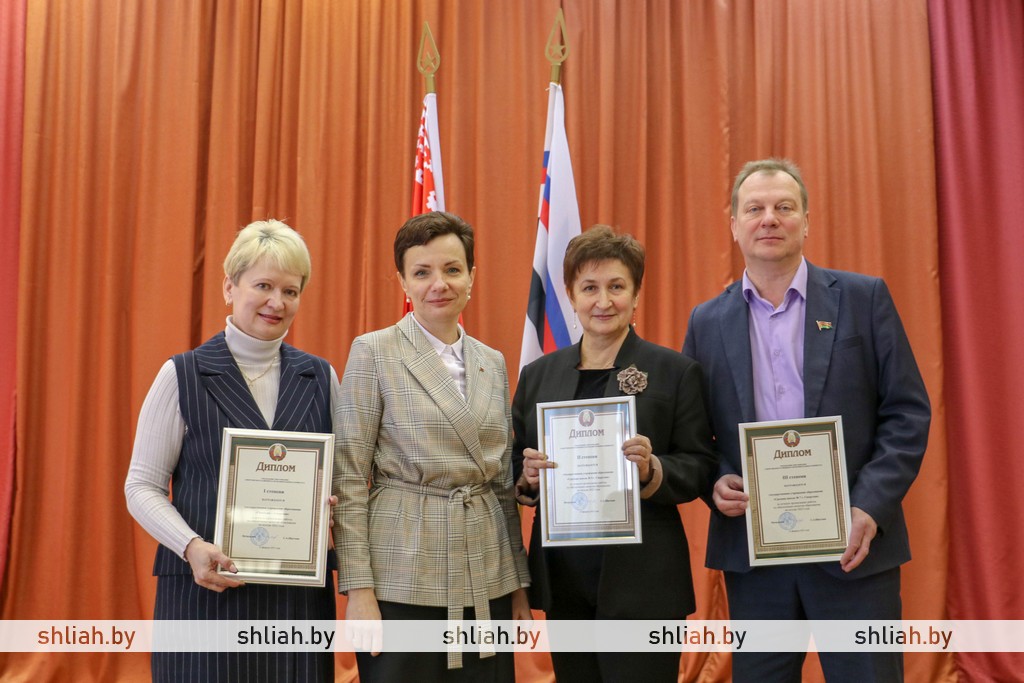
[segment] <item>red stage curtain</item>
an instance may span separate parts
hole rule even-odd
[[[12,0],[0,4],[0,208],[0,254],[5,255],[6,263],[0,274],[0,291],[4,292],[4,312],[8,322],[0,339],[0,586],[3,581],[8,560],[10,526],[15,486],[15,424],[18,321],[19,231],[20,227],[22,123],[24,72],[24,40],[25,0]]]
[[[139,406],[157,369],[167,357],[195,345],[222,327],[221,262],[237,228],[257,218],[281,217],[304,233],[313,253],[313,276],[289,341],[327,358],[341,371],[353,336],[394,322],[399,291],[390,260],[394,231],[406,218],[423,84],[414,64],[422,23],[429,20],[442,57],[437,86],[448,207],[476,226],[478,275],[466,328],[512,361],[518,358],[531,270],[549,69],[543,50],[558,6],[565,7],[571,52],[564,70],[568,133],[584,225],[607,222],[637,235],[649,249],[638,320],[642,336],[679,349],[690,309],[739,275],[743,266],[728,231],[728,194],[734,174],[746,159],[783,154],[802,164],[811,194],[810,259],[821,265],[879,274],[889,280],[936,407],[931,443],[922,474],[906,500],[915,560],[904,571],[905,616],[916,620],[946,617],[946,443],[943,339],[927,0],[763,0],[667,2],[556,0],[486,3],[452,1],[140,3],[134,0],[29,3],[22,30],[16,15],[4,14],[2,55],[21,54],[6,38],[23,39],[25,72],[19,256],[16,457],[18,477],[2,603],[4,619],[149,618],[153,605],[152,541],[126,513],[122,491]],[[148,672],[147,655],[0,654],[5,680],[137,680]],[[702,568],[707,510],[685,505],[701,619],[725,614],[721,577]],[[727,656],[689,652],[683,659],[684,680],[723,681],[730,675]],[[908,654],[908,681],[952,680],[950,654]],[[546,656],[520,659],[522,681],[545,676]],[[989,549],[964,533],[953,546],[973,560]],[[988,224],[994,202],[982,191],[962,196],[983,211]],[[1011,405],[1004,393],[971,395],[982,407]],[[988,493],[971,490],[959,504],[985,506]],[[342,678],[353,677],[352,657],[339,657]],[[821,680],[811,661],[808,680]]]
[[[948,394],[950,570],[948,600],[950,619],[1021,619],[1024,615],[1024,592],[1020,588],[1019,568],[1024,562],[1024,499],[1016,489],[1024,477],[1024,460],[1014,454],[1015,429],[1024,411],[1024,357],[1021,353],[1024,325],[1018,288],[1024,255],[1024,233],[1020,225],[1024,210],[1024,194],[1019,187],[1024,176],[1024,5],[1018,0],[931,0],[929,4],[932,35],[939,201],[945,373],[947,386],[956,388]],[[955,659],[963,679],[971,681],[1019,681],[1024,669],[1022,653],[959,653]]]

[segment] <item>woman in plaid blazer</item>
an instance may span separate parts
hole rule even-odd
[[[530,618],[525,589],[530,582],[512,487],[509,385],[502,355],[465,334],[457,321],[469,298],[476,268],[473,265],[473,229],[457,216],[437,211],[412,218],[396,234],[395,257],[399,278],[414,311],[395,325],[357,338],[353,343],[341,385],[336,419],[337,443],[334,489],[340,500],[335,512],[340,591],[348,591],[347,620]],[[492,653],[464,657],[461,652],[356,654],[361,680],[514,680],[513,655]],[[374,653],[380,650],[379,632],[353,633],[355,645]]]

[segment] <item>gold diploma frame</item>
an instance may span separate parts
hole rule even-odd
[[[246,582],[304,586],[323,586],[325,581],[334,444],[334,434],[228,428],[224,430],[217,507],[215,542],[235,563],[238,573],[220,572]]]
[[[624,457],[622,443],[636,434],[636,409],[633,395],[600,399],[541,403],[537,405],[538,447],[556,464],[555,468],[540,470],[540,525],[543,546],[599,545],[641,543],[639,483],[637,465]]]
[[[745,423],[739,424],[743,481],[749,497],[746,517],[749,558],[752,566],[833,561],[840,559],[848,544],[851,518],[841,416],[831,416],[798,420]]]

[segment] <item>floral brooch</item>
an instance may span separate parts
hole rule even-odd
[[[634,365],[630,366],[618,373],[617,378],[619,382],[619,389],[628,395],[635,395],[643,391],[648,386],[648,373],[641,371]]]

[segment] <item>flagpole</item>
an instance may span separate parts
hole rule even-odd
[[[569,53],[569,48],[563,9],[559,8],[547,42],[545,50],[547,59],[551,65],[551,82],[560,84],[561,72],[561,66],[567,58]]]
[[[417,142],[417,177],[413,200],[412,216],[432,210],[445,211],[445,206],[437,105],[436,82],[435,75],[439,68],[442,59],[428,22],[424,21],[417,58],[417,69],[424,78],[425,89],[423,114],[421,118],[421,127]]]
[[[441,61],[440,54],[428,23],[424,21],[417,58],[417,68],[425,80],[425,93],[423,99],[423,106],[417,138],[417,146],[411,215],[416,216],[428,212],[445,210],[444,188],[439,126],[437,110],[437,100],[435,76]],[[409,313],[412,309],[411,303],[406,299],[403,308],[403,314]]]
[[[545,48],[546,56],[551,66],[551,81],[548,88],[548,102],[543,160],[543,171],[538,206],[537,235],[520,359],[520,368],[547,353],[578,342],[582,333],[569,323],[573,318],[573,309],[565,288],[562,270],[566,248],[571,239],[581,233],[579,208],[565,127],[565,111],[562,87],[560,83],[561,67],[569,53],[563,10],[559,9]]]
[[[423,101],[423,108],[417,142],[416,177],[414,187],[412,216],[432,210],[445,211],[441,153],[437,113],[436,74],[441,62],[440,54],[428,22],[424,21],[416,62],[417,69],[424,78],[425,90]]]
[[[417,61],[417,68],[424,77],[426,94],[436,93],[435,75],[440,65],[440,55],[428,22],[424,20],[424,27],[422,32]]]

